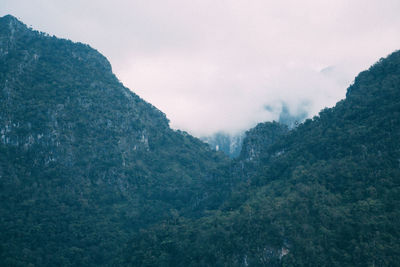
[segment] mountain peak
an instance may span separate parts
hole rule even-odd
[[[1,20],[10,21],[19,21],[15,16],[8,14],[0,18],[0,22]]]
[[[8,30],[14,31],[17,30],[26,30],[27,28],[27,26],[15,17],[9,14],[2,17],[0,17],[0,25],[8,26]],[[6,27],[2,27],[0,28],[6,29]],[[3,32],[2,30],[1,32]]]
[[[54,232],[50,220],[62,221],[61,207],[66,207],[66,213],[73,216],[67,220],[67,225],[90,228],[88,234],[82,235],[76,241],[85,255],[94,255],[90,262],[99,262],[99,264],[86,263],[83,259],[73,259],[74,255],[63,261],[59,265],[96,265],[111,266],[118,258],[118,244],[125,235],[128,239],[134,230],[162,219],[167,219],[170,211],[177,211],[181,214],[200,214],[206,209],[219,205],[221,191],[227,194],[229,187],[213,188],[214,177],[218,177],[218,184],[224,177],[216,167],[229,161],[221,155],[213,152],[201,141],[192,136],[170,129],[165,114],[123,86],[112,72],[109,61],[96,50],[87,45],[62,39],[32,30],[11,16],[0,18],[0,199],[19,207],[28,195],[32,197],[34,188],[23,196],[14,182],[8,183],[14,177],[20,178],[23,183],[42,185],[46,193],[51,195],[51,201],[41,201],[41,192],[31,203],[51,203],[55,209],[45,206],[31,206],[34,214],[43,222],[49,219],[50,224],[41,225],[43,231],[39,235],[47,238],[42,244],[57,244],[46,247],[39,245],[39,250],[44,249],[31,264],[43,266],[54,266],[56,261],[45,258],[55,250],[61,251],[54,259],[62,259],[74,244],[65,241],[58,233],[63,233],[59,224]],[[20,213],[5,211],[3,207],[15,207],[7,204],[0,207],[0,229],[15,229],[17,220],[29,222],[33,220]],[[0,240],[10,240],[9,247],[28,248],[33,252],[38,244],[31,239],[8,238],[14,230],[0,232]],[[18,260],[24,257],[16,250],[3,250],[3,243],[0,247],[0,265],[30,265]],[[111,217],[120,211],[110,212],[120,203],[124,214],[133,213],[126,218],[126,226],[120,219],[104,228],[101,221],[113,221]],[[81,198],[95,214],[102,214],[108,218],[97,219],[85,211],[84,218],[74,215],[82,212]],[[26,223],[20,231],[30,233],[36,224]],[[100,243],[93,254],[89,242]],[[20,173],[27,163],[32,174]],[[104,259],[97,260],[97,255],[105,255]],[[92,241],[85,236],[95,237]],[[143,206],[139,203],[150,203]],[[8,166],[5,172],[3,166]]]
[[[59,39],[54,36],[52,37],[45,33],[32,29],[12,15],[7,15],[0,18],[0,57],[7,55],[14,52],[19,53],[18,51],[24,51],[32,56],[36,58],[40,58],[40,54],[41,46],[45,43],[57,47],[57,53],[70,59],[73,58],[81,62],[86,62],[87,66],[98,70],[105,71],[110,74],[112,70],[111,66],[108,60],[96,50],[88,45],[80,43],[75,43],[66,39]],[[47,55],[53,57],[57,55]],[[26,43],[30,43],[29,47]]]

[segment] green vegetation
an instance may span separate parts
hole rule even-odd
[[[260,124],[247,132],[240,156],[234,160],[212,150],[205,144],[184,132],[171,130],[164,114],[124,87],[112,73],[111,67],[105,58],[92,48],[32,31],[12,16],[0,17],[0,202],[0,265],[5,266],[353,266],[396,266],[400,261],[400,78],[400,52],[396,52],[360,74],[349,88],[346,98],[330,109],[324,109],[319,115],[291,130],[276,122]]]
[[[2,204],[0,208],[0,259],[3,264],[9,266],[25,266],[32,264],[39,266],[72,265],[97,266],[102,264],[110,265],[119,261],[119,251],[138,229],[177,214],[199,217],[205,209],[216,209],[228,193],[228,187],[218,186],[230,180],[225,169],[229,167],[229,161],[224,155],[212,152],[207,145],[185,133],[171,130],[165,115],[123,86],[112,73],[110,65],[104,57],[90,47],[31,31],[10,15],[0,20],[0,44],[1,50],[0,81],[0,197]]]
[[[400,261],[400,220],[400,186],[400,52],[396,52],[359,75],[348,91],[347,97],[333,108],[323,110],[319,115],[279,138],[271,146],[267,141],[262,150],[257,152],[258,158],[254,175],[244,183],[237,185],[234,191],[221,208],[200,219],[181,218],[163,223],[141,232],[132,241],[126,252],[126,262],[136,265],[151,266],[368,266],[396,266]],[[270,138],[271,134],[267,131],[261,131],[256,128],[244,142],[243,154],[253,147],[252,140],[257,144],[266,136]]]

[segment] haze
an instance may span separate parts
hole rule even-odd
[[[185,130],[197,136],[203,136],[222,131],[233,134],[250,128],[258,122],[277,119],[284,102],[293,114],[306,110],[310,117],[317,114],[321,108],[332,106],[345,96],[346,89],[357,74],[381,58],[400,48],[400,1],[347,0],[323,1],[267,1],[263,0],[243,1],[212,0],[190,1],[80,1],[53,1],[47,0],[31,1],[1,0],[0,5],[0,15],[12,14],[33,28],[56,36],[90,44],[109,59],[117,76],[127,87],[168,115],[173,128]]]

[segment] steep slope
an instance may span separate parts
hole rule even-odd
[[[250,138],[250,136],[254,136],[258,135],[257,131],[261,130],[262,126],[260,125],[266,125],[265,129],[272,127],[271,133],[274,131],[273,126],[268,123],[260,123],[260,124],[246,132],[243,132],[235,134],[234,135],[221,132],[219,132],[210,136],[205,136],[200,139],[209,144],[212,149],[223,152],[231,158],[238,158],[241,154],[243,142],[245,137]],[[284,102],[282,102],[282,108],[279,116],[278,121],[281,125],[281,128],[285,128],[292,129],[296,127],[307,118],[307,112],[303,110],[297,113],[299,114],[292,114],[289,109],[287,104]],[[268,140],[275,140],[280,133],[284,133],[287,129],[283,131],[278,127],[274,128],[278,131],[271,138],[271,139],[267,136],[264,137]],[[266,149],[268,145],[266,146],[256,146],[261,149]],[[273,108],[267,106],[266,109],[269,111],[273,111]]]
[[[241,161],[252,162],[256,164],[261,164],[262,157],[266,155],[269,148],[279,139],[284,137],[289,131],[288,127],[286,125],[275,122],[268,122],[264,123],[260,123],[255,127],[246,132],[246,136],[243,142],[243,147],[240,154],[239,158]]]
[[[198,220],[182,218],[167,222],[138,234],[127,249],[126,260],[134,265],[191,266],[396,266],[400,261],[400,151],[400,52],[396,52],[378,62],[367,71],[360,73],[348,90],[346,98],[331,109],[325,109],[316,117],[303,123],[260,153],[261,164],[248,182],[242,184],[220,210]],[[236,198],[244,194],[245,198]]]
[[[86,45],[56,38],[31,30],[11,15],[0,18],[0,199],[2,204],[0,208],[0,265],[15,266],[26,266],[30,264],[39,266],[72,265],[94,266],[116,264],[119,260],[119,250],[135,231],[159,220],[179,215],[198,216],[206,209],[218,207],[226,192],[219,186],[224,180],[227,160],[223,155],[211,151],[207,145],[185,133],[171,130],[164,114],[124,87],[114,75],[107,60],[95,50]]]

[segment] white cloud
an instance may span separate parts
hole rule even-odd
[[[173,127],[186,130],[196,135],[205,135],[221,130],[233,133],[248,128],[260,121],[276,119],[279,114],[264,110],[265,105],[279,106],[282,101],[288,103],[291,111],[296,112],[306,103],[309,114],[313,115],[326,106],[331,106],[345,95],[346,88],[356,74],[384,56],[400,47],[400,1],[357,0],[313,1],[215,0],[104,1],[2,0],[0,4],[0,15],[11,13],[35,28],[55,35],[90,44],[108,57],[117,75],[125,85],[167,114]]]

